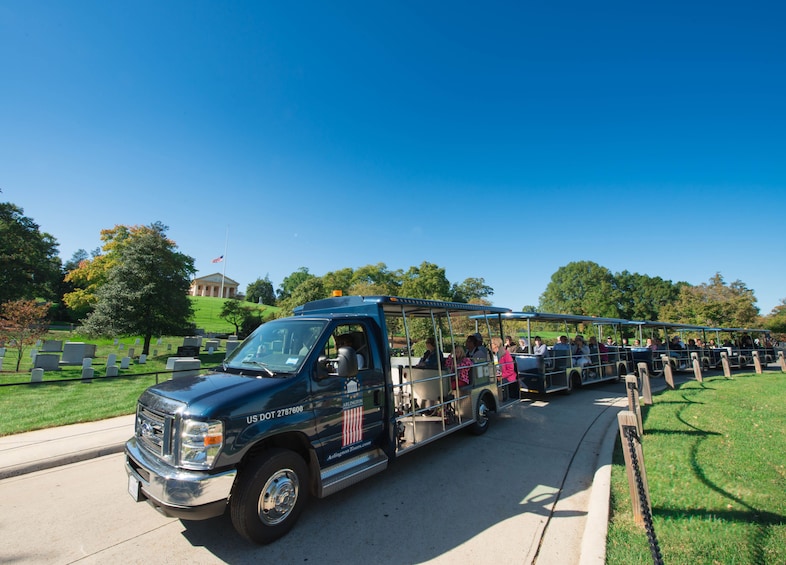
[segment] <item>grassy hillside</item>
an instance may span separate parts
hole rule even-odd
[[[203,329],[207,332],[218,333],[234,333],[234,327],[219,316],[223,305],[228,299],[209,297],[189,297],[194,308],[194,314],[193,321],[197,328]],[[256,304],[244,301],[244,305],[253,308],[258,308],[264,315],[269,312],[278,311],[277,307]]]

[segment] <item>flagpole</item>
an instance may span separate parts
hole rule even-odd
[[[225,242],[225,249],[223,257],[223,264],[221,284],[220,293],[220,298],[224,298],[223,292],[224,292],[225,273],[227,261],[228,236],[229,230],[229,226],[227,226]]]

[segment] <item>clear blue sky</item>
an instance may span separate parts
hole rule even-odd
[[[0,14],[0,200],[14,202],[59,242],[62,258],[100,246],[99,230],[119,224],[164,223],[181,251],[194,257],[200,276],[224,269],[210,260],[223,254],[228,230],[227,275],[245,286],[268,275],[275,286],[303,265],[313,274],[383,262],[393,271],[429,261],[444,267],[451,283],[481,276],[494,290],[493,303],[517,309],[537,302],[556,269],[572,261],[591,260],[615,272],[626,270],[699,285],[720,271],[727,283],[739,279],[752,288],[765,315],[786,296],[783,225],[786,190],[786,4],[780,2],[273,2],[143,1],[135,2],[2,0]]]

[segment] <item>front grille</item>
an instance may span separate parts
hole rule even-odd
[[[160,413],[140,404],[137,411],[136,432],[137,437],[142,446],[155,455],[162,458],[168,458],[172,453],[172,446],[173,428],[174,416]]]

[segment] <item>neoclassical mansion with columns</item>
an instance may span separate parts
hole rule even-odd
[[[222,281],[222,273],[215,273],[201,277],[192,280],[189,292],[190,296],[198,296],[221,297]],[[238,293],[238,289],[239,283],[224,275],[223,280],[223,298],[234,298]]]

